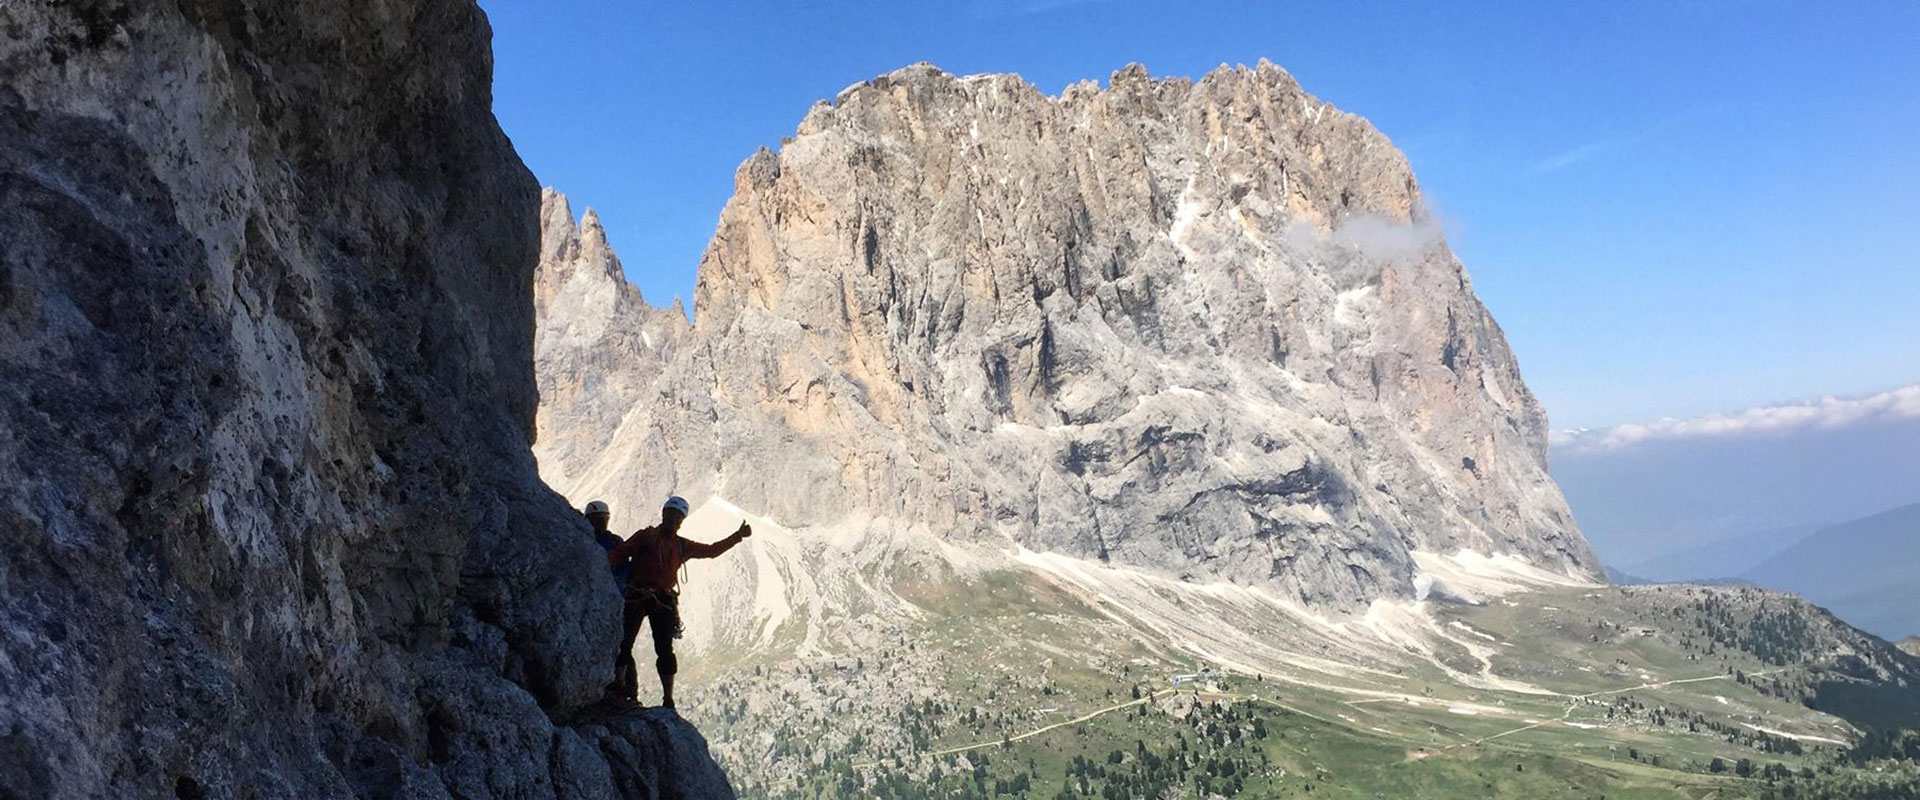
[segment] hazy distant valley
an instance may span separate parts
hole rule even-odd
[[[1619,431],[1564,431],[1556,434],[1553,471],[1592,542],[1611,568],[1644,581],[1740,581],[1802,594],[1862,628],[1893,640],[1920,632],[1920,595],[1911,580],[1920,568],[1920,386],[1908,386],[1861,398],[1830,398],[1695,419],[1626,426]]]
[[[1920,575],[1920,504],[1913,504],[1837,525],[1795,527],[1726,539],[1642,562],[1621,570],[1633,578],[1661,582],[1739,583],[1800,594],[1860,628],[1894,641],[1920,630],[1920,596],[1914,588],[1914,575]]]

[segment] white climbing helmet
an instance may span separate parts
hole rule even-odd
[[[608,506],[604,501],[595,500],[590,502],[585,506],[584,514],[588,516],[599,515],[609,515],[609,510]]]
[[[690,513],[689,504],[685,499],[677,495],[669,497],[663,505],[663,510],[676,510],[684,516]]]

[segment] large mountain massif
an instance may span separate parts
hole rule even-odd
[[[1606,586],[1546,467],[1545,421],[1501,335],[1429,217],[1405,160],[1373,127],[1310,96],[1279,68],[1265,63],[1189,79],[1152,79],[1137,65],[1049,97],[1012,75],[955,76],[920,64],[854,86],[815,106],[780,148],[748,157],[700,266],[693,312],[650,305],[626,279],[598,218],[550,191],[543,197],[534,354],[541,394],[535,451],[544,478],[577,504],[606,499],[626,530],[651,522],[669,491],[696,502],[685,533],[711,540],[746,517],[757,535],[718,561],[690,564],[681,605],[688,624],[685,697],[716,734],[716,752],[756,797],[1216,796],[1252,789],[1344,796],[1552,796],[1758,796],[1716,779],[1713,765],[1771,756],[1770,775],[1829,762],[1808,750],[1843,744],[1862,726],[1920,725],[1920,662],[1796,599],[1748,589]],[[1868,792],[1920,784],[1908,770],[1863,777]],[[1586,748],[1613,748],[1642,763],[1620,770]]]
[[[472,2],[422,0],[345,4],[208,0],[68,2],[0,2],[0,797],[732,797],[696,731],[672,714],[590,713],[611,673],[618,603],[583,520],[539,480],[529,449],[536,407],[531,276],[538,256],[537,187],[491,116],[489,28]]]
[[[956,76],[919,64],[859,85],[813,108],[781,149],[748,158],[700,268],[693,319],[650,308],[624,281],[593,217],[576,226],[557,196],[546,207],[538,357],[543,394],[538,455],[548,479],[578,502],[595,495],[648,511],[667,490],[723,498],[793,529],[927,533],[949,546],[1059,554],[1199,580],[1258,586],[1306,606],[1359,611],[1378,598],[1419,595],[1420,557],[1471,553],[1507,557],[1570,580],[1597,577],[1597,566],[1546,469],[1545,416],[1520,379],[1513,355],[1427,214],[1405,158],[1369,124],[1307,95],[1285,71],[1265,63],[1189,79],[1152,79],[1137,65],[1050,98],[1013,75]]]

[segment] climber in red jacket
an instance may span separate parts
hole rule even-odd
[[[717,557],[751,535],[751,528],[744,521],[731,536],[712,544],[691,541],[677,534],[689,510],[688,502],[675,495],[664,503],[660,525],[638,530],[605,553],[610,568],[630,567],[630,576],[624,588],[623,645],[615,667],[623,697],[638,698],[637,676],[632,651],[642,620],[650,624],[656,657],[656,667],[661,681],[664,707],[673,708],[673,677],[677,670],[677,660],[673,652],[673,640],[681,636],[682,628],[678,610],[677,572],[688,559]]]

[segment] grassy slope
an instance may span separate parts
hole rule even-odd
[[[1498,645],[1491,672],[1554,692],[1539,694],[1467,688],[1448,680],[1440,669],[1402,666],[1361,679],[1325,674],[1228,675],[1169,691],[1169,677],[1210,666],[1126,627],[1031,575],[1003,573],[964,585],[922,584],[904,593],[920,607],[947,611],[857,657],[759,660],[759,676],[743,666],[694,675],[689,685],[704,685],[689,713],[707,729],[746,797],[976,797],[1003,788],[1014,794],[1051,798],[1068,787],[1165,788],[1253,797],[1347,797],[1761,797],[1765,784],[1708,771],[1713,760],[1776,763],[1795,771],[1831,762],[1837,747],[1808,738],[1794,746],[1757,728],[1838,740],[1850,736],[1847,725],[1806,707],[1792,695],[1805,666],[1770,664],[1754,653],[1715,644],[1697,619],[1698,597],[1673,588],[1544,591],[1480,607],[1446,607],[1436,612]],[[1473,660],[1455,652],[1448,663]]]

